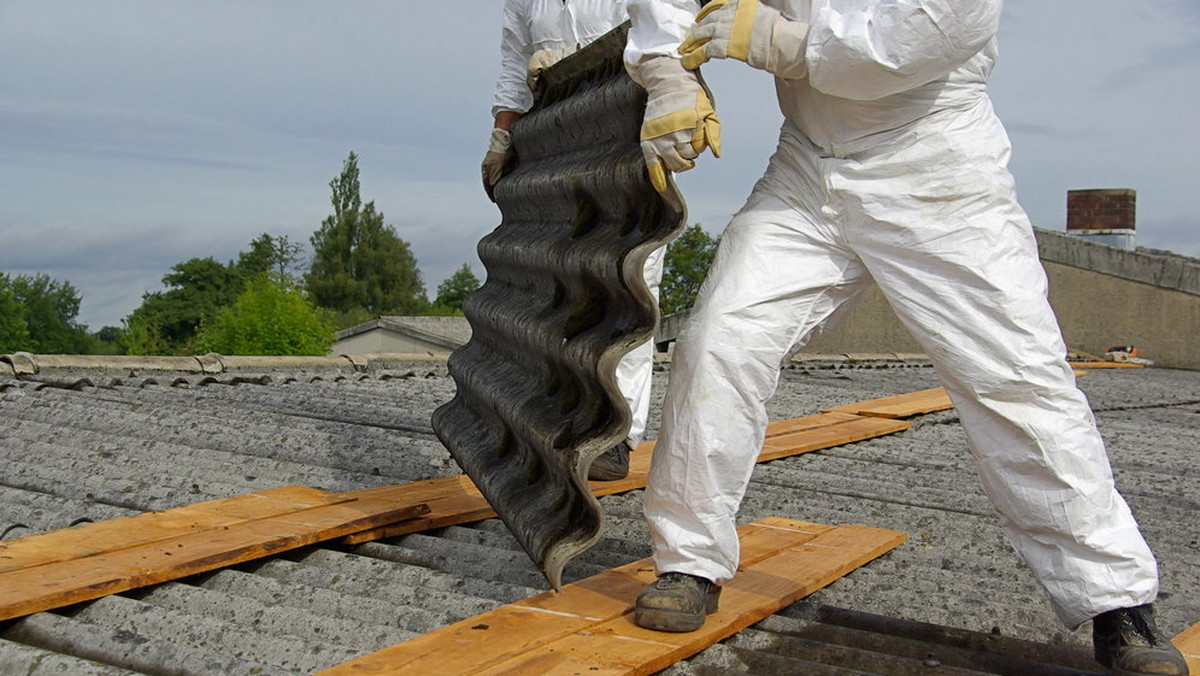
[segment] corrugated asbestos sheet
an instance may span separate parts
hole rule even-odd
[[[682,204],[672,187],[670,203],[649,184],[638,142],[646,93],[625,74],[621,59],[626,27],[621,27],[549,70],[542,78],[537,106],[513,127],[516,163],[496,187],[495,198],[503,216],[501,225],[479,243],[478,253],[487,271],[486,283],[466,300],[463,309],[472,327],[472,340],[453,354],[448,365],[458,387],[455,399],[435,412],[432,425],[455,459],[472,479],[554,587],[559,588],[565,563],[594,544],[603,531],[604,513],[586,485],[587,471],[594,459],[626,438],[631,416],[614,379],[617,363],[631,348],[653,336],[658,309],[641,273],[648,254],[664,245],[686,224]]]

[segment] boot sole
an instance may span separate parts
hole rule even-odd
[[[692,632],[702,627],[706,620],[707,615],[713,614],[717,609],[722,588],[717,586],[711,586],[706,594],[704,613],[684,613],[676,611],[657,609],[646,609],[635,607],[634,621],[639,627],[663,632],[680,633]]]
[[[692,632],[703,626],[706,618],[705,614],[695,615],[689,615],[659,610],[645,610],[637,609],[635,613],[635,623],[642,628],[665,632],[678,633]]]

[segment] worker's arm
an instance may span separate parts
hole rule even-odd
[[[529,60],[534,51],[529,30],[527,0],[506,0],[502,16],[502,26],[500,48],[500,71],[495,88],[492,107],[492,115],[495,120],[502,112],[510,112],[519,115],[528,111],[533,106],[533,96],[528,85],[527,72]]]
[[[660,192],[666,192],[668,171],[681,172],[692,168],[696,157],[707,148],[719,157],[720,125],[708,94],[695,72],[684,69],[677,50],[680,41],[693,23],[698,4],[692,0],[633,0],[626,5],[632,22],[625,53],[626,69],[634,80],[647,91],[647,100],[640,138],[642,150],[651,183]]]
[[[699,9],[699,3],[695,0],[628,0],[626,6],[631,25],[625,52],[626,65],[634,68],[644,60],[654,56],[669,56],[678,58],[677,49],[694,23],[694,18]]]
[[[858,100],[873,100],[912,89],[946,75],[973,57],[992,40],[998,28],[1001,10],[1001,0],[882,0],[868,3],[832,3],[815,10],[811,18],[806,50],[808,76],[813,87],[828,94]],[[836,8],[840,4],[853,5],[851,9]]]
[[[482,182],[486,195],[494,201],[494,189],[513,155],[511,136],[509,131],[518,118],[532,106],[533,98],[526,79],[526,65],[533,50],[525,14],[527,10],[527,0],[506,0],[502,20],[500,72],[494,93],[492,110],[493,124],[485,157],[481,165]]]

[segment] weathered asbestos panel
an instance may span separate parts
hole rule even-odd
[[[638,141],[646,93],[625,74],[620,56],[626,39],[623,26],[543,74],[538,105],[512,129],[517,163],[496,186],[495,197],[503,217],[500,226],[481,240],[477,251],[487,271],[486,283],[466,299],[463,309],[472,327],[472,339],[449,358],[449,368],[458,388],[454,399],[434,412],[432,427],[554,587],[560,588],[563,565],[599,540],[605,518],[585,479],[592,460],[624,439],[632,418],[614,380],[617,363],[631,348],[652,337],[658,310],[641,274],[647,255],[665,244],[685,225],[686,215],[673,185],[668,200],[654,191],[646,175]]]

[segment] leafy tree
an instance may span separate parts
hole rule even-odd
[[[170,353],[170,349],[163,337],[163,333],[156,323],[154,318],[147,313],[140,313],[136,310],[123,320],[122,342],[126,354],[133,355],[162,355]]]
[[[357,157],[352,151],[344,164],[341,174],[330,182],[334,212],[312,236],[313,259],[304,283],[315,305],[343,314],[359,307],[376,316],[386,314],[419,314],[428,304],[416,259],[407,243],[398,236],[393,228],[385,223],[383,213],[377,212],[373,201],[362,204]]]
[[[122,354],[124,350],[123,334],[120,328],[112,326],[105,326],[90,335],[92,343],[91,354],[104,354],[109,355]]]
[[[6,278],[5,284],[18,309],[18,315],[24,323],[27,334],[23,342],[25,350],[45,354],[83,354],[89,351],[90,341],[86,327],[76,322],[81,300],[77,291],[69,282],[52,280],[46,273],[32,276],[20,275],[11,279]]]
[[[104,342],[115,343],[119,342],[121,336],[121,332],[120,328],[112,326],[105,326],[93,334],[97,339]]]
[[[663,315],[690,308],[693,303],[715,255],[719,241],[706,233],[700,224],[695,224],[685,229],[669,246],[665,255],[663,280],[660,286],[660,308]]]
[[[192,259],[172,266],[172,272],[161,278],[168,290],[144,294],[142,305],[133,312],[126,322],[127,330],[137,330],[140,337],[131,337],[129,347],[131,354],[187,354],[194,353],[191,343],[202,321],[233,302],[243,287],[243,278],[232,266],[228,267],[210,257]],[[146,332],[157,333],[157,338],[150,336]],[[150,349],[157,351],[143,352]]]
[[[334,341],[334,328],[327,316],[311,304],[291,281],[279,274],[263,274],[248,282],[245,290],[231,306],[220,309],[214,316],[204,321],[195,343],[198,351],[243,355],[325,355]]]
[[[272,271],[286,278],[295,278],[293,271],[298,264],[304,244],[291,241],[286,235],[274,236],[264,233],[250,243],[250,250],[240,253],[234,268],[244,279],[250,279],[264,273]]]
[[[30,343],[30,337],[22,308],[13,292],[12,283],[7,274],[0,272],[0,355],[29,349]]]
[[[437,291],[437,296],[434,302],[435,308],[449,310],[451,314],[461,314],[463,301],[466,296],[480,287],[480,282],[468,264],[464,263],[457,271],[439,285]]]
[[[364,308],[360,307],[355,307],[345,312],[334,315],[333,323],[335,329],[339,331],[348,328],[369,322],[377,318],[377,315],[368,311]]]

